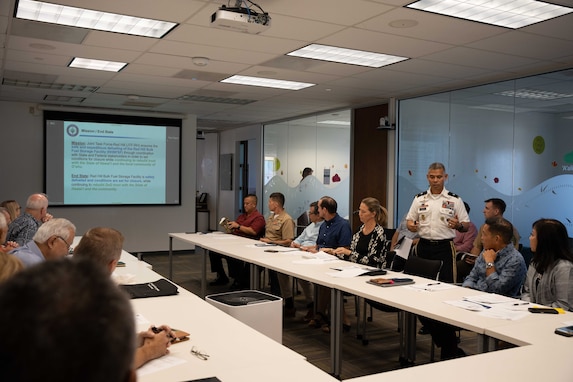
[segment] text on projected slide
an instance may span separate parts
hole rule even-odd
[[[164,203],[165,195],[164,191],[165,177],[165,129],[143,129],[139,126],[123,125],[110,125],[105,129],[92,129],[80,125],[89,125],[89,123],[77,123],[68,126],[65,141],[65,150],[69,159],[65,165],[65,177],[66,201],[69,202],[76,198],[85,197],[84,193],[90,193],[90,198],[104,198],[106,193],[115,193],[119,191],[127,191],[132,202],[138,195],[130,191],[145,190],[146,201],[154,192],[157,203]]]

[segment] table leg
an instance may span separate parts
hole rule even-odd
[[[486,335],[482,334],[478,334],[477,341],[477,353],[483,353],[496,350],[496,339]]]
[[[250,289],[254,290],[258,290],[260,287],[260,270],[258,265],[251,263],[249,264],[250,270],[250,281],[249,279],[250,285]]]
[[[199,250],[201,254],[201,295],[200,297],[204,299],[206,294],[206,285],[207,271],[206,262],[207,264],[206,258],[207,258],[209,254],[209,250],[196,246],[196,251]]]
[[[400,355],[399,360],[402,365],[410,365],[415,362],[416,352],[416,342],[417,316],[414,314],[406,311],[402,311],[399,316],[401,322],[400,339]]]
[[[341,351],[342,329],[343,296],[342,291],[335,289],[331,289],[331,321],[330,330],[331,342],[330,346],[331,352],[331,372],[334,377],[339,379],[341,374]]]
[[[173,281],[173,238],[171,235],[169,238],[169,280]]]

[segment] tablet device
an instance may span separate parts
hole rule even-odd
[[[388,287],[399,286],[403,285],[414,284],[414,280],[410,278],[374,278],[376,279],[371,279],[367,281],[367,283],[382,287]]]

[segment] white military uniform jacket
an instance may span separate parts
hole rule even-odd
[[[421,238],[432,240],[454,239],[457,230],[448,227],[448,219],[452,218],[457,216],[459,222],[469,222],[470,220],[462,200],[458,195],[450,192],[444,188],[440,194],[431,194],[430,190],[425,191],[415,196],[413,202],[407,215],[407,220],[418,221],[418,233]]]

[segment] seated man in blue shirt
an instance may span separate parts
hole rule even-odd
[[[319,215],[318,208],[318,202],[311,202],[308,214],[311,223],[307,226],[301,234],[291,243],[291,247],[298,248],[303,251],[307,251],[316,247],[316,242],[319,232],[320,227],[323,223],[324,219]],[[298,283],[302,290],[305,297],[308,310],[306,314],[303,318],[303,321],[308,322],[314,317],[314,303],[313,298],[312,283],[306,280],[298,279]]]
[[[318,201],[318,208],[319,216],[324,219],[324,223],[320,226],[316,246],[312,251],[318,251],[327,248],[350,247],[352,233],[350,225],[348,221],[337,214],[337,203],[332,197],[324,196]],[[330,291],[328,288],[318,287],[318,298],[315,318],[309,321],[309,326],[314,327],[322,327],[325,332],[329,332],[329,321],[325,313],[328,307],[330,300]],[[345,323],[345,329],[350,327]]]
[[[523,256],[515,248],[511,241],[513,234],[513,227],[511,223],[503,218],[498,217],[487,219],[482,230],[481,239],[484,249],[478,257],[472,270],[462,285],[468,287],[486,292],[499,294],[514,297],[519,296],[521,287],[525,279],[527,270]]]
[[[487,219],[481,231],[481,239],[484,249],[478,257],[472,270],[463,283],[463,286],[486,292],[515,297],[519,295],[521,287],[525,279],[527,269],[523,257],[515,248],[511,242],[513,235],[513,227],[511,223],[502,217],[494,217]],[[457,357],[465,354],[461,349],[457,348],[457,339],[455,333],[455,327],[441,322],[426,322],[425,326],[430,326],[430,331],[436,344],[442,347],[442,360]]]
[[[25,267],[29,267],[47,260],[55,260],[67,256],[69,253],[70,247],[75,235],[76,227],[69,220],[62,218],[54,218],[41,225],[31,240],[24,245],[9,252],[21,260]]]

